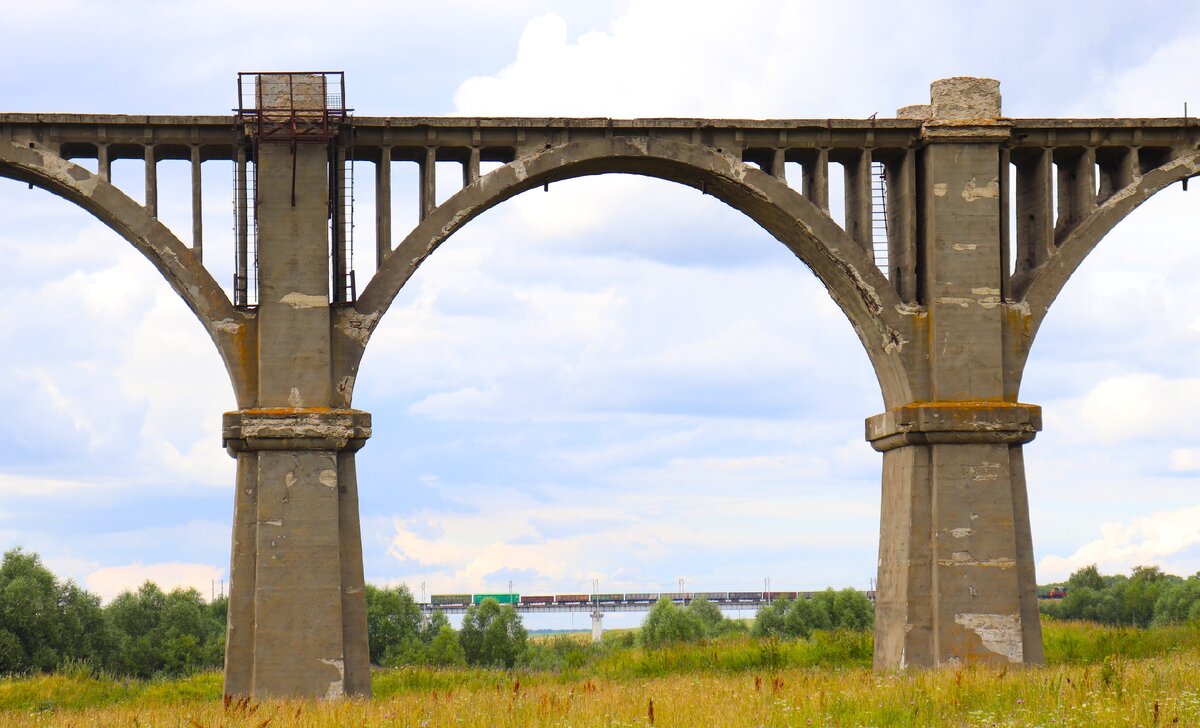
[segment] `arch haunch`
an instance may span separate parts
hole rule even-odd
[[[610,173],[638,174],[680,183],[709,194],[747,215],[781,242],[815,273],[850,321],[868,353],[889,407],[912,399],[905,363],[905,344],[912,339],[911,320],[896,293],[862,247],[855,243],[830,217],[779,179],[707,147],[646,137],[613,137],[604,139],[569,143],[523,156],[468,185],[433,211],[387,256],[353,308],[339,312],[338,324],[345,336],[346,360],[355,371],[369,336],[398,293],[432,252],[468,221],[517,194],[548,183],[585,176]]]
[[[86,169],[41,148],[27,147],[9,143],[0,143],[0,176],[27,183],[57,195],[87,211],[121,236],[148,259],[197,317],[215,344],[227,368],[239,403],[249,396],[248,385],[254,381],[253,371],[256,359],[246,348],[254,346],[250,332],[250,317],[233,306],[224,292],[197,258],[172,232],[145,209],[112,184]]]
[[[1200,175],[1200,151],[1193,151],[1176,157],[1167,163],[1144,174],[1122,189],[1114,193],[1070,230],[1055,254],[1043,265],[1022,281],[1014,281],[1014,292],[1017,298],[1028,306],[1030,319],[1028,343],[1023,354],[1027,358],[1029,349],[1051,305],[1087,256],[1096,249],[1102,239],[1138,207],[1152,196],[1179,181]]]

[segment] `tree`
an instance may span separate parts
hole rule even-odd
[[[135,592],[123,592],[105,609],[115,633],[116,650],[111,662],[112,669],[120,674],[149,678],[159,674],[184,675],[203,668],[219,666],[223,654],[224,624],[214,617],[212,608],[204,603],[196,589],[177,589],[165,594],[155,583],[147,581]]]
[[[1148,627],[1153,619],[1155,606],[1162,588],[1168,583],[1168,577],[1157,566],[1136,566],[1125,588],[1123,604],[1125,622],[1141,627]]]
[[[714,637],[725,633],[729,630],[726,625],[731,623],[724,616],[717,605],[702,597],[694,600],[687,605],[686,610],[691,617],[700,626],[701,636],[706,637]]]
[[[787,616],[790,604],[786,597],[777,597],[773,602],[760,608],[757,613],[752,629],[752,634],[757,637],[781,637],[788,636]]]
[[[783,632],[786,636],[809,638],[814,630],[829,630],[831,623],[830,618],[821,605],[814,600],[801,597],[793,601],[786,612]]]
[[[511,605],[501,605],[493,598],[486,598],[480,604],[469,607],[465,615],[459,637],[467,663],[475,665],[512,667],[526,648],[527,635],[520,616]]]
[[[36,554],[27,554],[19,548],[6,552],[0,567],[0,627],[12,637],[1,639],[6,671],[53,670],[59,662],[58,605],[59,587],[52,573],[44,567]]]
[[[6,552],[0,566],[0,673],[34,670],[47,671],[55,669],[67,660],[84,660],[100,665],[111,651],[111,632],[98,598],[81,589],[71,581],[60,582],[44,567],[36,554],[27,554],[18,548]]]
[[[422,614],[406,585],[390,588],[381,588],[367,584],[365,590],[370,661],[379,665],[393,665],[418,661],[422,651],[421,630]]]
[[[835,628],[859,631],[869,630],[874,624],[874,606],[865,595],[854,589],[847,588],[837,592],[833,604],[832,620]]]
[[[421,641],[427,645],[432,644],[441,633],[443,627],[450,627],[449,620],[443,612],[439,610],[434,612],[425,623],[421,626]]]
[[[437,666],[459,666],[467,664],[465,653],[459,639],[459,636],[449,624],[445,623],[440,626],[437,633],[431,640],[426,649],[426,660],[429,664]]]
[[[1095,591],[1100,591],[1104,589],[1106,585],[1104,578],[1100,574],[1096,564],[1091,564],[1078,570],[1071,574],[1068,580],[1068,584],[1069,590],[1081,588],[1089,588]]]
[[[1156,625],[1177,624],[1191,621],[1193,612],[1200,606],[1200,575],[1194,575],[1186,580],[1165,584],[1162,588],[1154,607],[1154,616],[1152,624]]]
[[[697,614],[676,606],[670,598],[663,596],[651,607],[641,629],[642,642],[648,647],[659,647],[671,644],[699,640],[704,634],[704,626]]]

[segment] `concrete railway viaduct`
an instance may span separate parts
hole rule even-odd
[[[1200,174],[1200,129],[1185,119],[1012,119],[1001,116],[998,81],[968,78],[937,80],[928,105],[904,107],[891,119],[811,120],[459,118],[352,118],[343,107],[335,74],[247,74],[251,90],[236,116],[186,117],[0,114],[0,174],[48,190],[92,213],[144,254],[194,312],[222,355],[240,410],[224,414],[224,443],[237,463],[225,690],[229,694],[341,696],[370,694],[355,455],[372,433],[369,413],[351,407],[356,373],[371,334],[406,281],[447,238],[482,212],[526,190],[584,175],[628,172],[677,182],[718,198],[756,221],[813,271],[853,326],[876,373],[887,410],[866,420],[866,437],[882,455],[882,508],[877,586],[876,668],[886,669],[970,661],[1007,664],[1043,661],[1022,449],[1042,426],[1039,406],[1019,402],[1022,371],[1040,323],[1070,276],[1109,230],[1154,193]],[[232,300],[205,267],[200,212],[201,163],[231,159],[238,173],[238,272]],[[375,163],[378,268],[359,291],[346,238],[344,160]],[[157,220],[157,162],[190,159],[194,222],[188,243]],[[390,172],[393,160],[418,163],[420,222],[392,238]],[[136,203],[110,182],[112,160],[133,158],[145,163],[145,204]],[[461,162],[462,189],[436,205],[435,162]],[[844,175],[845,220],[829,215],[829,172],[839,167]],[[801,189],[790,187],[783,173],[788,161],[803,166]],[[872,195],[878,164],[886,171],[886,195]],[[871,230],[883,204],[887,211],[885,234]],[[96,159],[96,174],[73,160]],[[481,176],[480,163],[503,163]]]

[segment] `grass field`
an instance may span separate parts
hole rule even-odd
[[[907,726],[1055,726],[1200,725],[1200,629],[1179,627],[1142,631],[1083,624],[1045,624],[1048,667],[1028,669],[944,669],[884,675],[871,672],[864,657],[871,650],[869,636],[843,635],[796,643],[761,643],[743,638],[657,651],[617,650],[574,669],[559,672],[405,669],[378,671],[374,678],[375,701],[306,701],[222,702],[220,676],[209,672],[184,680],[154,682],[114,681],[79,668],[68,674],[0,681],[0,726],[343,726],[801,726],[884,725]]]

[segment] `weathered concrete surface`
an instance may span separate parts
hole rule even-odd
[[[1079,264],[1113,226],[1157,191],[1200,173],[1200,127],[1179,119],[1026,120],[1002,118],[998,81],[957,76],[932,84],[930,103],[904,107],[894,119],[743,120],[693,119],[355,118],[353,155],[377,165],[376,198],[390,201],[390,168],[406,162],[418,166],[420,222],[394,238],[389,203],[375,209],[379,268],[355,302],[330,304],[329,153],[322,144],[296,147],[294,204],[290,145],[257,147],[260,305],[234,307],[203,266],[198,189],[192,191],[193,239],[190,249],[156,219],[158,161],[190,160],[197,187],[203,161],[245,159],[253,148],[244,134],[231,138],[232,118],[0,114],[0,174],[47,189],[94,213],[144,254],[191,307],[223,355],[241,409],[225,416],[225,445],[238,458],[225,692],[241,695],[368,695],[370,688],[354,453],[370,435],[370,416],[351,407],[358,364],[373,331],[403,285],[438,246],[474,217],[521,192],[555,181],[601,173],[644,174],[684,184],[722,200],[755,220],[813,270],[852,324],[876,372],[886,411],[867,420],[866,437],[884,455],[875,662],[880,669],[977,661],[1001,664],[1038,663],[1042,658],[1022,448],[1042,426],[1040,408],[1019,402],[1020,381],[1030,347],[1048,308]],[[886,276],[873,261],[867,176],[876,161],[887,169],[888,261]],[[109,182],[114,159],[142,160],[148,205],[138,205]],[[434,163],[450,160],[463,164],[463,188],[438,206]],[[845,221],[829,218],[829,165],[842,164],[846,174]],[[793,190],[783,172],[788,161],[801,165],[804,181]],[[1009,211],[1015,208],[1015,260],[1009,261]],[[97,175],[70,161],[95,158]],[[481,177],[481,161],[505,163]],[[333,158],[350,153],[336,140]]]
[[[257,312],[257,406],[225,416],[226,447],[239,459],[239,493],[236,500],[230,603],[231,620],[227,651],[226,692],[261,697],[370,695],[370,688],[354,453],[371,433],[367,414],[333,408],[335,363],[332,357],[328,242],[329,168],[325,145],[260,144],[257,151],[258,179],[257,195],[259,304]]]
[[[909,344],[925,350],[917,365],[922,383],[916,401],[867,420],[867,439],[885,455],[877,603],[876,667],[883,668],[968,662],[1040,663],[1042,655],[1021,448],[1041,428],[1040,408],[1015,403],[1016,387],[1009,374],[1007,355],[1014,311],[1003,295],[1005,239],[1001,203],[1002,144],[1009,134],[1000,119],[998,83],[987,79],[955,78],[933,83],[931,111],[924,130],[919,246],[924,296],[923,326],[927,334]]]

